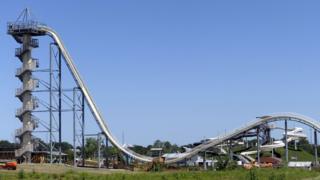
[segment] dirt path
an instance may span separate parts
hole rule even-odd
[[[71,171],[78,172],[97,173],[105,174],[114,173],[135,173],[127,170],[115,169],[108,169],[100,168],[102,169],[94,168],[86,168],[80,167],[74,168],[73,166],[65,165],[61,164],[63,165],[53,164],[55,165],[47,164],[19,164],[17,170],[15,171],[19,171],[23,169],[26,172],[48,173],[52,173],[57,174],[63,173]]]

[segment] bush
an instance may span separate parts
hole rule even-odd
[[[219,155],[218,160],[216,164],[216,170],[225,170],[227,166],[229,159],[224,158],[226,157],[220,157]]]
[[[25,178],[25,174],[23,169],[21,169],[18,173],[18,179],[24,179]]]
[[[257,174],[255,169],[250,169],[248,175],[247,179],[252,180],[258,180]]]
[[[237,165],[235,161],[231,160],[229,160],[229,158],[224,157],[220,157],[219,156],[218,161],[216,164],[216,170],[232,170],[237,168]]]
[[[163,165],[160,163],[153,163],[151,171],[152,170],[154,172],[161,172],[163,169]]]

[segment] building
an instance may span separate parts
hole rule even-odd
[[[311,170],[312,166],[312,162],[310,161],[299,161],[301,162],[295,161],[291,161],[288,163],[288,167],[293,168],[299,168]]]

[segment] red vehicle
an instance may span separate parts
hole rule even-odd
[[[12,170],[16,170],[17,166],[17,162],[13,161],[0,161],[0,168],[3,169]]]

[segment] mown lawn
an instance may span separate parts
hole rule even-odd
[[[47,179],[45,180],[54,179],[95,179],[118,180],[180,180],[221,180],[219,179],[228,180],[242,180],[240,179],[247,180],[253,179],[266,180],[286,180],[298,180],[308,178],[312,178],[320,176],[320,171],[309,171],[298,169],[284,169],[255,169],[250,171],[242,169],[226,171],[217,171],[181,172],[164,172],[154,173],[152,172],[124,173],[100,174],[92,173],[69,171],[65,173],[57,174],[51,174],[32,172],[27,173],[21,170],[20,171],[12,172],[0,171],[0,179]]]

